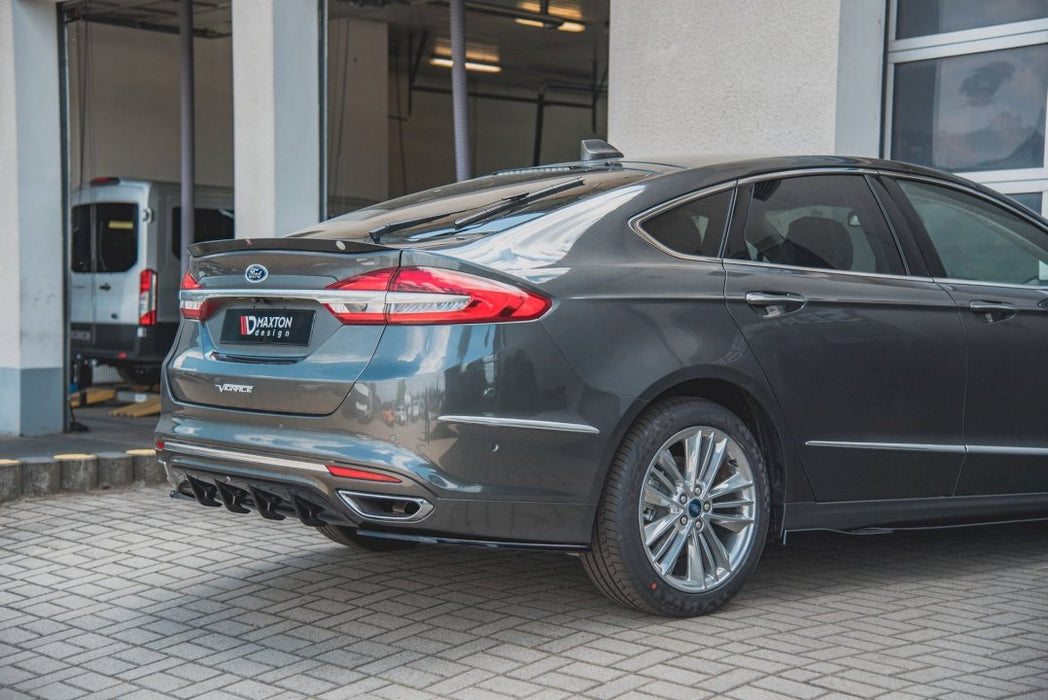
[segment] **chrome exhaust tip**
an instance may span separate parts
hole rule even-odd
[[[382,522],[418,522],[428,517],[435,507],[425,499],[421,498],[343,490],[338,490],[338,494],[342,501],[357,515],[367,520]]]

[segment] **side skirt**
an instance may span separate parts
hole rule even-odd
[[[1048,493],[983,496],[947,497],[889,500],[787,503],[784,507],[783,532],[824,529],[849,531],[867,528],[910,528],[956,526],[1006,521],[1048,519]]]

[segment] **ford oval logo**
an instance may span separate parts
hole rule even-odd
[[[248,282],[255,283],[259,283],[263,281],[267,278],[269,273],[266,267],[260,264],[252,264],[246,268],[244,276]]]

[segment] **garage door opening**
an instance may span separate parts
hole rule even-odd
[[[448,2],[352,2],[333,0],[328,5],[327,48],[327,216],[334,216],[384,199],[451,182],[456,179],[451,86],[451,49]],[[470,170],[475,176],[501,170],[577,159],[580,139],[607,137],[608,0],[493,1],[465,3],[465,21]]]

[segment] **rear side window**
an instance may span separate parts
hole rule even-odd
[[[732,196],[731,189],[695,199],[661,213],[642,222],[641,227],[650,237],[666,248],[676,252],[688,255],[713,257],[719,253]]]
[[[72,244],[70,263],[72,272],[93,272],[92,251],[92,205],[78,205],[73,208],[72,215],[72,228],[71,232]]]
[[[1025,285],[1048,286],[1048,235],[1039,227],[1019,216],[985,200],[950,188],[915,181],[897,180],[900,186],[919,216],[948,278],[954,279]]]
[[[904,268],[901,257],[885,220],[864,177],[860,175],[813,175],[761,181],[753,185],[752,196],[741,239],[733,241],[728,254],[730,258],[792,266],[884,274],[904,274]]]
[[[72,242],[71,269],[75,272],[123,272],[132,268],[138,260],[138,205],[126,203],[99,203],[74,207],[72,221]]]
[[[235,238],[235,221],[233,211],[228,209],[196,208],[194,218],[194,238],[196,243],[230,239]],[[176,207],[172,209],[171,249],[176,258],[180,258],[182,250],[181,241],[181,207]]]

